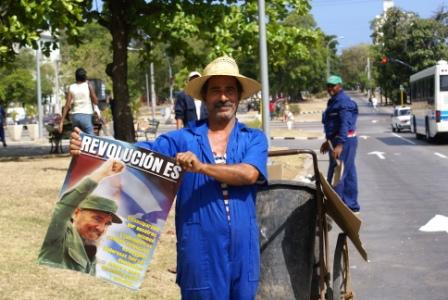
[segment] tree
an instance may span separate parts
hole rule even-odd
[[[370,55],[370,46],[367,44],[361,44],[356,46],[345,49],[342,53],[340,59],[342,67],[340,72],[344,80],[346,86],[351,87],[360,85],[362,89],[363,89],[369,86],[366,69],[367,65],[367,59]]]
[[[22,51],[14,62],[7,63],[0,67],[0,85],[0,101],[6,108],[13,102],[20,104],[31,104],[35,102],[35,81],[33,77],[33,73],[34,59],[30,51]]]
[[[86,13],[91,5],[91,0],[84,1],[74,0],[55,0],[25,1],[5,0],[0,3],[0,64],[13,60],[20,47],[31,46],[37,50],[37,43],[40,37],[40,33],[51,29],[51,32],[54,38],[54,42],[47,42],[43,44],[43,52],[48,54],[53,47],[57,46],[57,41],[62,28],[75,40],[78,34],[78,28],[84,24]]]
[[[385,92],[387,96],[395,95],[395,101],[399,100],[399,86],[402,85],[406,87],[409,80],[410,75],[420,70],[435,64],[439,60],[447,57],[448,49],[445,41],[448,38],[447,27],[444,22],[446,15],[443,10],[439,11],[434,18],[428,19],[421,19],[415,13],[402,11],[398,8],[393,8],[388,10],[386,16],[380,19],[375,20],[372,24],[372,28],[375,29],[372,35],[375,45],[376,61],[380,62],[383,56],[388,56],[388,64],[376,64],[378,75],[378,83]]]
[[[105,0],[101,9],[91,7],[92,1],[62,0],[56,1],[58,5],[69,6],[54,14],[52,6],[45,5],[54,1],[46,0],[37,5],[35,1],[26,2],[28,7],[34,12],[35,7],[40,7],[38,18],[49,13],[48,19],[42,18],[43,25],[38,22],[35,27],[30,26],[26,28],[29,32],[34,28],[49,29],[51,24],[53,32],[59,33],[59,28],[65,28],[70,40],[79,38],[79,22],[95,20],[109,31],[111,36],[112,62],[107,65],[106,72],[113,80],[113,95],[115,100],[114,121],[120,124],[116,133],[116,139],[134,141],[135,137],[129,98],[128,73],[128,46],[132,40],[140,43],[144,49],[143,56],[146,62],[152,61],[155,56],[154,49],[160,44],[164,44],[166,56],[173,61],[178,57],[184,57],[185,67],[203,67],[198,62],[204,63],[217,56],[225,54],[233,56],[239,60],[251,63],[246,74],[255,77],[258,73],[257,65],[258,49],[258,13],[257,1],[252,0],[246,1],[229,0],[215,1],[211,0],[179,1]],[[312,32],[281,25],[291,11],[301,15],[309,11],[309,0],[294,0],[290,1],[274,0],[267,3],[266,10],[269,20],[268,27],[268,42],[275,59],[270,61],[271,65],[286,55],[297,55],[304,57],[305,47],[300,43],[312,36]],[[205,49],[212,49],[206,52],[200,51],[190,44],[192,40],[203,41]],[[12,5],[2,9],[9,12],[18,11],[17,6]],[[21,14],[15,17],[22,25],[24,16]],[[73,22],[66,21],[67,15],[73,17]],[[26,39],[22,39],[23,44],[30,43]],[[66,15],[64,11],[71,13]]]

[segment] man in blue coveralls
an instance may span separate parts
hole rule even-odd
[[[267,139],[261,131],[247,127],[236,119],[236,112],[240,100],[249,97],[260,90],[261,86],[258,82],[240,74],[236,63],[231,57],[219,57],[206,66],[202,76],[192,80],[187,84],[186,92],[194,98],[202,100],[207,107],[209,115],[207,120],[198,121],[195,126],[166,133],[157,138],[153,143],[141,142],[136,145],[175,157],[186,172],[183,178],[176,201],[177,267],[177,282],[181,288],[182,299],[254,299],[258,285],[260,268],[259,232],[256,220],[255,198],[258,184],[265,182],[267,178]],[[76,154],[80,152],[79,130],[71,135],[71,153]]]
[[[326,140],[321,147],[321,153],[325,153],[329,152],[330,162],[327,178],[331,183],[336,165],[336,159],[342,160],[344,166],[343,173],[338,183],[335,188],[335,190],[347,206],[354,212],[359,212],[360,208],[357,199],[358,194],[357,181],[357,176],[355,164],[355,158],[358,141],[356,135],[356,124],[358,113],[358,109],[357,104],[346,95],[343,90],[341,77],[332,74],[327,80],[327,91],[331,97],[328,102],[322,121],[324,125]]]

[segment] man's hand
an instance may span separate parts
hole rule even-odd
[[[122,172],[125,166],[124,163],[118,160],[114,159],[110,159],[104,163],[89,176],[91,179],[97,182],[106,177],[118,174]]]
[[[201,172],[204,166],[205,165],[201,162],[199,160],[195,154],[191,152],[181,152],[176,155],[176,161],[184,170],[196,173]]]
[[[71,134],[70,139],[70,146],[69,144],[70,153],[72,156],[76,156],[80,154],[81,145],[82,143],[80,135],[81,130],[77,127],[75,127]]]
[[[322,154],[326,154],[329,150],[330,146],[328,141],[325,141],[321,146],[320,151]]]
[[[333,155],[335,159],[339,159],[342,153],[343,149],[343,144],[339,144],[334,148]]]

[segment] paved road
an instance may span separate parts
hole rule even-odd
[[[370,262],[366,263],[352,246],[350,250],[352,282],[357,299],[366,300],[407,299],[420,299],[443,300],[448,299],[448,230],[437,232],[423,232],[418,230],[436,215],[448,216],[448,207],[447,202],[448,188],[446,172],[448,168],[448,150],[447,143],[433,144],[418,140],[410,133],[392,133],[390,126],[390,108],[381,108],[375,113],[364,99],[358,99],[360,110],[358,125],[359,146],[357,154],[357,162],[359,182],[362,225],[361,238],[369,255]],[[321,141],[277,141],[284,146],[317,149]],[[326,162],[323,158],[320,162],[320,169],[326,169]]]

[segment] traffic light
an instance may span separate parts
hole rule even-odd
[[[387,56],[383,56],[381,60],[381,64],[385,65],[389,62],[389,58]]]

